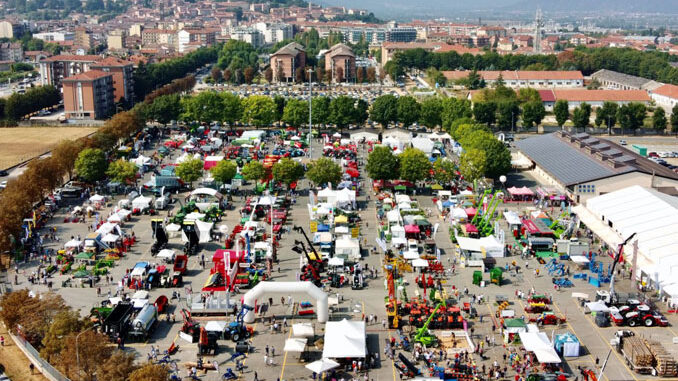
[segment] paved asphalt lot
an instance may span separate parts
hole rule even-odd
[[[573,332],[582,342],[582,357],[566,359],[564,370],[576,373],[579,366],[595,368],[597,358],[601,365],[611,349],[609,342],[616,328],[598,328],[571,297],[571,292],[584,292],[592,296],[596,294],[593,287],[579,280],[574,280],[575,287],[555,292],[550,277],[544,275],[536,277],[531,270],[538,266],[545,275],[546,270],[533,259],[529,260],[529,270],[525,273],[523,261],[510,257],[498,259],[498,266],[517,260],[521,268],[519,275],[511,274],[501,287],[494,285],[482,289],[471,284],[472,269],[457,269],[456,274],[447,277],[444,284],[449,294],[452,284],[461,289],[468,287],[471,294],[483,294],[492,302],[498,294],[508,297],[518,317],[522,315],[524,302],[514,297],[517,289],[526,293],[529,289],[552,294],[555,312],[567,317],[567,323],[560,326],[548,326],[543,329],[550,338],[552,333]],[[379,366],[369,372],[369,380],[398,380],[398,374],[391,360],[383,356],[383,342],[395,332],[384,329],[380,322],[385,317],[384,300],[386,294],[381,267],[381,253],[368,255],[364,250],[364,263],[379,269],[379,278],[369,281],[369,286],[356,292],[348,287],[332,291],[343,295],[344,301],[331,319],[349,318],[360,319],[365,315],[376,314],[378,323],[368,326],[368,350],[379,354]],[[244,380],[253,380],[255,370],[260,380],[309,380],[311,375],[300,360],[298,353],[283,354],[282,349],[290,333],[268,333],[268,324],[259,319],[253,326],[256,332],[252,340],[255,350],[245,360],[246,369],[240,378]],[[183,298],[181,302],[171,301],[171,310],[176,314],[176,323],[166,322],[166,316],[162,316],[152,339],[143,343],[127,343],[126,349],[137,353],[139,361],[145,361],[152,345],[164,351],[175,340],[180,349],[173,358],[178,362],[182,378],[187,374],[183,362],[196,360],[197,346],[177,338],[181,323],[180,310],[185,304]],[[112,269],[113,279],[119,279],[138,261],[158,262],[149,254],[152,242],[150,216],[137,216],[123,228],[135,231],[138,241],[129,254]],[[496,321],[493,317],[496,306],[492,303],[477,305],[477,310],[484,318],[482,324],[478,318],[469,321],[469,326],[474,328],[476,342],[483,340],[485,335],[495,335],[497,346],[486,348],[487,360],[482,361],[475,355],[478,367],[482,364],[490,365],[495,360],[502,364],[505,351],[498,330],[494,334],[491,328]],[[56,291],[85,316],[91,308],[105,298],[109,290],[115,295],[116,286],[101,283],[102,297],[97,297],[95,288],[62,288],[60,283],[68,277],[56,274],[52,280]],[[293,281],[299,265],[298,254],[290,250],[294,240],[302,238],[298,233],[288,232],[283,235],[278,253],[280,262],[272,277],[273,281]],[[185,281],[195,292],[201,288],[209,273],[209,259],[220,243],[203,244],[201,252],[189,260],[189,271]],[[454,249],[447,233],[449,224],[439,219],[430,196],[415,196],[424,209],[431,209],[431,223],[441,222],[441,226],[435,238],[443,253],[442,260],[446,267],[450,267]],[[362,232],[368,243],[367,249],[371,249],[375,241],[377,221],[373,192],[362,191],[359,197],[363,222]],[[62,208],[48,226],[57,228],[61,242],[47,242],[47,247],[58,249],[73,235],[85,236],[88,232],[85,224],[63,223],[66,210]],[[618,353],[612,352],[603,379],[608,380],[644,380],[652,377],[632,373]],[[660,340],[673,355],[678,351],[672,339],[678,336],[675,328],[633,328],[636,334]],[[307,196],[299,196],[288,218],[287,228],[296,223],[308,228]],[[206,357],[206,361],[218,361],[221,374],[226,367],[234,367],[233,362],[227,362],[233,349],[233,342],[220,340],[220,353],[215,357]],[[44,291],[46,287],[31,285],[26,278],[36,267],[36,262],[20,265],[19,286]],[[227,225],[230,231],[240,219],[238,211],[243,204],[239,197],[234,197],[236,209],[228,212],[221,223]],[[273,296],[274,303],[268,315],[274,314],[281,319],[289,313],[287,306],[280,305],[280,296]],[[275,348],[274,366],[265,365],[263,359],[265,345]],[[174,289],[161,288],[150,291],[151,302],[162,294],[169,296]],[[409,283],[407,295],[415,296],[414,273],[405,275]],[[534,181],[521,175],[509,176],[509,182],[528,183]],[[501,209],[524,211],[527,204],[506,204]],[[213,371],[199,375],[202,380],[218,380],[220,375]],[[630,286],[629,280],[625,279],[617,282],[616,289],[626,292]],[[171,239],[169,247],[181,252],[182,244],[179,239]],[[204,271],[199,265],[199,258],[203,253],[208,263]],[[288,316],[288,323],[314,320]],[[315,322],[316,334],[323,335],[323,325]],[[314,143],[314,158],[320,153],[318,143]],[[303,191],[309,187],[305,179],[299,186]],[[678,324],[678,317],[668,316],[673,325]],[[293,295],[296,301],[305,300],[303,295]],[[241,295],[234,295],[232,299],[239,302]],[[364,158],[367,152],[361,149],[360,154]],[[509,369],[508,377],[513,377],[514,373]],[[365,201],[369,193],[371,202]],[[117,204],[118,197],[110,205]],[[146,156],[154,151],[145,151]],[[231,322],[233,317],[224,318]]]

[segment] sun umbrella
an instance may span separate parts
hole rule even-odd
[[[307,365],[306,364],[306,368],[318,374],[335,368],[339,366],[340,364],[333,360],[329,359],[322,359],[313,362]]]

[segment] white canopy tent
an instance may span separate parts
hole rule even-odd
[[[412,266],[416,267],[420,267],[423,268],[428,267],[428,261],[424,259],[419,258],[412,260]]]
[[[364,139],[366,141],[370,141],[374,142],[378,141],[378,135],[374,133],[368,132],[359,132],[355,133],[352,133],[350,136],[352,141],[355,142],[359,142]]]
[[[366,340],[366,327],[364,321],[351,321],[344,319],[340,321],[329,321],[326,323],[323,352],[322,358],[363,358],[367,355]]]
[[[292,330],[293,336],[298,337],[313,337],[314,335],[314,331],[313,327],[311,323],[297,323],[292,325]]]
[[[208,321],[205,325],[205,329],[206,331],[217,332],[224,332],[228,323],[225,321]]]
[[[420,258],[419,254],[416,252],[408,250],[403,253],[404,259],[409,260],[416,260]]]
[[[84,242],[80,240],[74,239],[71,240],[65,243],[64,247],[67,249],[71,248],[75,248],[82,247]]]
[[[484,253],[489,257],[504,257],[504,246],[492,235],[477,239],[465,237],[457,237],[457,241],[461,250],[471,252]]]
[[[541,332],[520,332],[519,334],[522,344],[526,350],[534,353],[540,363],[561,363],[561,360],[545,333]]]
[[[132,205],[133,209],[145,209],[149,207],[152,201],[152,197],[139,196],[132,201]]]
[[[318,360],[306,365],[306,368],[317,374],[319,374],[335,368],[339,366],[340,364],[333,360],[325,358],[321,358],[323,359]]]
[[[119,240],[120,236],[115,234],[109,233],[102,238],[102,240],[103,242],[108,243],[113,243]]]
[[[434,142],[430,139],[428,138],[416,137],[411,140],[411,145],[415,148],[420,150],[430,157],[433,151],[434,146]]]
[[[283,351],[286,352],[302,352],[305,350],[306,346],[308,340],[305,338],[288,338],[290,339],[286,339]]]
[[[349,260],[359,260],[361,257],[360,248],[360,244],[358,239],[354,239],[349,236],[343,236],[343,237],[335,241],[335,257],[343,258]]]
[[[96,194],[92,196],[89,199],[90,202],[97,203],[105,201],[105,197],[101,195]]]
[[[328,260],[328,265],[333,266],[343,266],[345,261],[343,260],[345,259],[337,257],[333,257]]]

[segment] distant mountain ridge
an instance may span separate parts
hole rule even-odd
[[[410,18],[424,16],[454,18],[456,12],[489,11],[493,13],[522,11],[530,13],[535,11],[539,7],[545,12],[570,12],[578,14],[585,13],[595,16],[595,12],[615,12],[664,13],[678,13],[678,0],[566,0],[479,0],[469,1],[447,0],[325,0],[321,2],[325,6],[344,6],[352,8],[367,9],[372,12],[378,17],[392,17],[397,15]]]

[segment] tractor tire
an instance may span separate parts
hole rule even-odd
[[[628,323],[628,324],[630,327],[634,327],[638,324],[637,323],[636,321],[632,319],[633,320],[629,320]]]
[[[232,341],[234,342],[238,342],[240,339],[240,333],[236,332],[234,332],[231,336]]]
[[[250,332],[245,328],[243,333],[244,339],[248,339],[250,336]]]
[[[644,320],[644,323],[646,327],[652,327],[654,324],[654,320],[652,318],[648,318]]]

